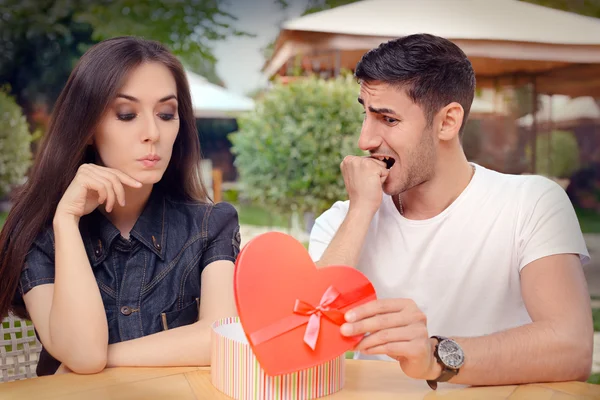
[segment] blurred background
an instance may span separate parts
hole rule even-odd
[[[54,103],[79,57],[97,41],[120,35],[135,35],[164,42],[186,66],[203,153],[203,174],[215,201],[229,201],[239,209],[243,244],[256,235],[272,229],[287,232],[306,244],[314,218],[346,195],[338,163],[346,154],[358,154],[357,141],[362,120],[361,107],[356,101],[358,86],[351,73],[362,54],[384,41],[413,33],[429,32],[452,40],[467,53],[476,71],[478,88],[462,144],[469,159],[486,167],[509,174],[541,174],[558,182],[567,192],[576,210],[593,260],[585,269],[595,318],[596,352],[591,382],[600,382],[600,233],[600,0],[355,0],[106,0],[102,1],[54,0],[0,0],[0,224],[11,206],[11,192],[25,181],[40,140],[45,134]]]

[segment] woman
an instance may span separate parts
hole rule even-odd
[[[188,84],[181,63],[160,44],[135,38],[126,37],[107,40],[91,48],[79,61],[55,105],[52,121],[29,179],[10,212],[0,237],[0,314],[11,311],[32,320],[44,348],[38,366],[38,375],[54,374],[60,365],[77,373],[97,373],[107,366],[139,366],[207,365],[210,361],[210,325],[214,320],[236,314],[233,292],[233,263],[239,251],[239,226],[235,209],[227,203],[212,204],[200,179],[200,149]]]

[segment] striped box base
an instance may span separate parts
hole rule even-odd
[[[212,327],[212,340],[211,379],[212,383],[219,391],[232,398],[239,400],[305,400],[314,399],[332,394],[341,390],[344,384],[345,368],[345,358],[343,354],[335,359],[309,369],[279,376],[269,376],[264,373],[247,342],[238,318],[229,318],[215,322]]]

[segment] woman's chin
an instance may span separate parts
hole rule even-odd
[[[162,178],[165,172],[161,170],[156,170],[152,171],[150,170],[139,172],[131,176],[136,180],[144,185],[153,185],[159,182]]]

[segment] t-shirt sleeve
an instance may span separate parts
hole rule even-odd
[[[224,260],[235,262],[240,250],[241,236],[237,210],[231,204],[222,202],[215,205],[208,211],[210,214],[206,216],[206,220],[208,235],[208,243],[201,260],[201,269],[203,270],[206,266],[215,261]]]
[[[338,201],[329,209],[322,214],[316,219],[310,234],[309,245],[308,252],[314,262],[318,261],[326,250],[346,216],[349,204],[348,201],[343,202]]]
[[[573,206],[564,189],[549,179],[542,177],[532,177],[530,183],[523,188],[522,199],[524,205],[520,218],[520,226],[518,238],[519,256],[519,271],[532,262],[543,257],[560,254],[577,254],[584,265],[590,261],[588,250]]]
[[[39,285],[48,284],[53,284],[55,276],[54,238],[51,230],[49,229],[40,234],[31,247],[26,257],[20,277],[18,292],[16,296],[17,303],[22,303],[22,297],[33,288]]]

